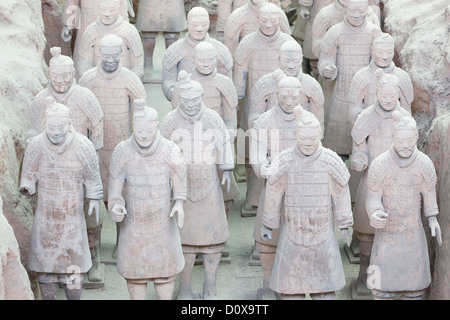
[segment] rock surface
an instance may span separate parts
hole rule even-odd
[[[41,0],[10,0],[0,2],[0,63],[0,181],[0,194],[3,199],[3,213],[14,231],[20,250],[21,261],[26,261],[30,243],[30,232],[33,220],[32,209],[32,202],[19,194],[18,183],[21,163],[24,152],[24,134],[29,126],[29,110],[33,97],[47,84],[46,73],[46,68],[43,58],[45,45],[44,26],[42,17]],[[0,239],[4,238],[4,234],[0,232]]]

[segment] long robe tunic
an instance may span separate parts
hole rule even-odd
[[[179,232],[175,218],[170,218],[172,200],[186,200],[186,169],[184,161],[178,147],[172,142],[165,139],[158,133],[157,137],[148,148],[141,148],[133,136],[119,144],[115,149],[111,159],[108,206],[111,211],[115,204],[120,204],[126,207],[127,213],[121,224],[118,246],[117,267],[119,274],[126,279],[148,279],[172,277],[180,272],[184,267],[184,263]]]
[[[67,135],[65,141],[58,145],[51,144],[45,131],[31,140],[26,150],[23,165],[20,187],[28,190],[31,195],[37,193],[37,203],[34,222],[31,233],[31,247],[28,259],[28,269],[35,272],[64,274],[71,273],[71,267],[76,266],[80,273],[86,273],[91,267],[92,263],[89,249],[84,210],[84,198],[102,200],[102,186],[96,152],[92,144],[87,138],[71,129]]]

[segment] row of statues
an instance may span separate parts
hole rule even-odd
[[[165,16],[160,3],[140,0],[136,27],[127,21],[123,0],[100,0],[98,18],[86,27],[72,58],[62,55],[59,48],[51,48],[50,85],[36,96],[31,111],[32,127],[27,134],[20,188],[23,193],[38,196],[28,269],[37,273],[43,299],[55,299],[58,283],[62,283],[68,299],[80,299],[84,274],[92,281],[99,281],[99,246],[103,220],[109,216],[117,225],[117,270],[126,281],[131,299],[144,299],[148,283],[153,281],[158,299],[172,299],[176,277],[181,277],[177,299],[193,299],[191,276],[196,256],[202,253],[204,273],[203,299],[217,299],[216,273],[229,235],[227,213],[238,193],[235,173],[239,158],[247,172],[247,192],[244,207],[257,210],[253,235],[263,271],[263,295],[276,295],[283,299],[304,299],[308,293],[313,299],[332,299],[346,284],[335,228],[339,228],[348,246],[352,242],[351,227],[359,240],[361,261],[358,281],[371,290],[375,299],[391,299],[399,293],[408,298],[421,298],[431,282],[427,245],[421,215],[425,216],[434,237],[441,243],[436,196],[436,175],[432,161],[417,148],[418,130],[411,113],[412,85],[408,74],[393,64],[394,40],[380,29],[379,15],[375,14],[368,0],[338,0],[320,8],[320,1],[300,1],[302,18],[313,18],[315,24],[329,6],[341,6],[340,17],[320,24],[323,34],[319,46],[305,38],[302,45],[293,37],[286,16],[278,4],[252,0],[230,13],[221,39],[209,37],[209,14],[204,8],[194,7],[186,14],[186,37],[178,38],[184,29],[183,20],[175,19],[180,27],[172,28],[144,15],[151,12],[170,20],[181,15],[174,10]],[[153,66],[152,53],[158,31],[166,38],[161,90],[173,109],[162,116],[148,102],[143,80]],[[350,184],[351,174],[361,174],[353,208]],[[246,132],[250,138],[248,149],[239,147],[239,132]],[[367,282],[368,267],[376,267],[376,281]],[[311,74],[303,73],[304,59],[310,64]],[[170,1],[178,10],[184,2]],[[69,27],[63,30],[63,36],[70,36]],[[308,33],[314,35],[314,25]]]

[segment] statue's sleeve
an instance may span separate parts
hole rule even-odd
[[[91,45],[91,43],[93,40],[91,35],[93,26],[92,27],[92,23],[86,30],[82,36],[78,52],[79,58],[77,64],[77,80],[80,79],[83,74],[88,70],[95,67],[94,62],[94,50]]]
[[[214,121],[216,125],[215,133],[216,131],[216,137],[215,141],[217,145],[216,146],[216,162],[219,166],[219,169],[223,171],[228,170],[234,170],[234,155],[231,142],[230,135],[221,117],[214,111],[211,112],[215,115]]]
[[[421,191],[423,202],[423,212],[426,217],[437,216],[439,212],[437,202],[437,198],[436,187],[437,177],[435,169],[433,164],[430,158],[426,154],[420,153],[423,159],[422,170],[422,175],[423,179]]]
[[[385,160],[386,158],[383,153],[373,161],[368,169],[367,184],[366,209],[369,219],[373,213],[378,210],[385,212],[384,206],[382,202],[383,192],[381,185],[385,174],[386,168],[386,164]]]
[[[162,90],[164,95],[169,102],[172,98],[173,88],[176,86],[178,77],[178,67],[179,61],[183,58],[179,52],[179,45],[178,41],[169,46],[165,52],[163,56],[162,65]]]
[[[330,174],[330,188],[332,200],[335,227],[342,229],[351,227],[353,224],[353,216],[352,211],[350,191],[348,183],[350,175],[347,168],[344,163],[336,153],[330,153],[327,162]]]
[[[84,184],[85,188],[86,198],[90,199],[99,200],[103,198],[103,187],[100,174],[97,153],[92,142],[87,139],[89,138],[82,136],[80,133],[80,147],[77,154],[83,165],[84,169]]]
[[[125,200],[123,197],[123,189],[124,183],[126,179],[126,160],[128,155],[126,149],[126,145],[125,141],[123,141],[117,145],[112,154],[110,164],[110,173],[108,185],[108,209],[111,211],[115,204],[120,204],[125,206]]]
[[[130,36],[129,42],[135,47],[130,50],[131,51],[130,58],[131,70],[138,76],[141,81],[144,77],[144,51],[142,41],[140,35],[138,31],[134,25],[130,25],[130,32],[129,36]]]
[[[367,131],[367,126],[369,125],[366,120],[367,116],[365,114],[360,117],[359,116],[353,127],[351,132],[353,144],[352,153],[352,161],[358,159],[362,161],[363,163],[368,164],[369,162],[369,152],[368,143],[367,136],[368,138]]]
[[[45,109],[44,96],[42,90],[33,100],[30,112],[30,120],[31,128],[27,132],[25,138],[25,142],[32,138],[36,136],[45,130]]]
[[[276,229],[280,228],[281,222],[281,215],[283,202],[282,200],[285,193],[287,182],[286,174],[284,173],[280,178],[273,182],[267,181],[265,194],[264,201],[264,210],[262,220],[263,225],[271,229]]]
[[[182,154],[178,146],[174,143],[170,141],[169,144],[169,158],[165,160],[167,160],[172,170],[171,179],[172,182],[173,200],[180,200],[187,201],[187,186],[186,165]]]
[[[326,33],[321,43],[320,48],[320,52],[318,66],[319,75],[323,76],[323,72],[325,67],[333,65],[337,67],[337,51],[338,47],[337,42],[339,34],[339,24],[330,28]],[[326,80],[335,80],[333,78]],[[336,71],[339,72],[339,70]]]
[[[25,151],[24,159],[23,160],[21,177],[20,184],[20,189],[24,189],[28,190],[29,194],[32,195],[36,193],[36,187],[38,180],[39,163],[40,157],[42,151],[42,147],[39,141],[40,141],[39,136],[32,139],[29,143]]]
[[[236,50],[234,57],[233,80],[233,82],[236,88],[238,99],[241,99],[245,97],[248,73],[249,69],[250,53],[247,47],[249,45],[247,41],[244,41],[249,37],[245,37],[239,44]]]
[[[256,176],[260,178],[261,176],[261,167],[269,165],[269,160],[267,159],[268,147],[268,143],[269,136],[268,131],[264,127],[266,115],[264,114],[254,122],[254,126],[251,130],[250,148],[249,157],[250,163]]]

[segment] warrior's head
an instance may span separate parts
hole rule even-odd
[[[378,69],[375,73],[377,77],[377,89],[376,93],[377,99],[382,108],[387,111],[390,111],[394,109],[398,103],[399,95],[399,80],[397,76],[390,74],[384,73],[382,69]]]
[[[180,108],[189,116],[195,116],[201,109],[203,105],[203,100],[202,100],[204,92],[202,85],[198,82],[191,79],[189,74],[184,70],[180,70],[178,77],[178,82],[180,93]]]
[[[280,63],[280,67],[286,75],[296,77],[302,70],[303,57],[302,48],[298,42],[294,40],[289,40],[282,44],[280,48],[280,57],[279,61]]]
[[[372,45],[372,58],[377,66],[381,68],[385,68],[389,66],[393,59],[395,51],[395,42],[392,36],[386,33],[382,33],[382,34],[374,39]]]
[[[123,41],[121,37],[113,34],[108,34],[110,35],[104,36],[101,40],[100,46],[101,64],[102,68],[107,72],[114,72],[119,68],[122,52]]]
[[[154,140],[157,134],[158,130],[159,123],[158,112],[153,108],[147,106],[145,99],[135,99],[134,104],[135,108],[133,116],[133,131],[134,137],[137,143],[143,148],[149,147]]]
[[[267,2],[269,3],[262,4],[259,10],[258,15],[258,20],[259,28],[262,33],[267,36],[272,36],[278,31],[280,22],[280,9],[277,5]]]
[[[348,22],[353,26],[358,27],[364,24],[366,20],[368,10],[369,6],[368,0],[348,0],[347,2],[345,15]]]
[[[49,69],[51,84],[52,86],[57,92],[62,93],[66,92],[72,83],[74,78],[75,71],[74,64],[73,60],[69,57],[61,54],[61,47],[52,47],[50,50],[52,57],[49,62]]]
[[[51,97],[47,97],[44,102],[46,106],[45,116],[46,118],[46,130],[47,136],[52,143],[56,145],[61,144],[65,139],[67,135],[70,130],[70,113],[69,109],[65,105],[58,103]]]
[[[189,35],[196,41],[203,41],[208,33],[210,25],[210,21],[209,14],[205,8],[201,7],[194,7],[187,13],[187,27]]]
[[[320,141],[322,137],[322,131],[320,123],[316,117],[311,113],[304,110],[301,106],[297,106],[294,110],[297,120],[295,131],[295,135],[298,147],[303,154],[307,156],[314,154],[320,145]]]
[[[399,156],[402,158],[409,158],[412,154],[416,147],[417,142],[418,138],[418,132],[417,125],[415,120],[412,116],[403,114],[399,111],[394,111],[393,114],[394,121],[393,140],[394,148]]]
[[[278,102],[281,108],[285,113],[289,114],[293,112],[295,107],[300,106],[301,94],[301,84],[299,79],[295,77],[287,76],[279,69],[274,72],[275,77],[277,75],[277,96]]]
[[[217,63],[217,52],[214,46],[210,42],[203,41],[196,45],[194,57],[196,68],[201,74],[208,75],[212,73],[216,69]]]
[[[117,19],[119,17],[120,9],[120,0],[101,0],[99,4],[99,9],[100,15],[99,17],[101,22],[106,25],[110,25],[114,23]]]

